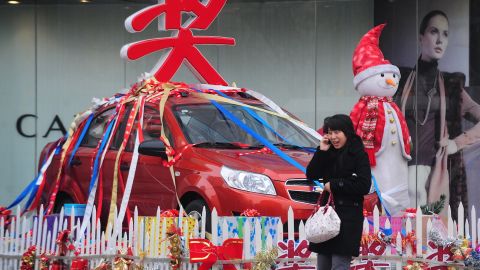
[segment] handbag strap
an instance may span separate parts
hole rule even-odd
[[[316,205],[315,204],[314,211],[312,212],[316,212],[321,206],[321,202],[322,202],[326,192],[322,191],[321,195],[320,195]],[[333,206],[331,207],[335,208],[333,192],[329,192],[329,197],[327,202],[325,206]]]

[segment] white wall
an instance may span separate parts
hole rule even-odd
[[[120,46],[134,41],[168,35],[157,31],[153,25],[143,33],[131,34],[124,29],[124,19],[142,6],[127,7],[123,5],[41,5],[36,8],[32,6],[0,6],[0,103],[2,131],[0,135],[0,206],[11,202],[35,175],[35,165],[41,149],[47,142],[55,140],[61,136],[60,132],[51,132],[47,138],[43,137],[55,115],[59,115],[67,130],[74,114],[88,108],[92,97],[110,96],[133,83],[142,72],[150,71],[158,60],[160,54],[154,54],[134,62],[124,62],[119,55]],[[265,94],[313,127],[318,128],[325,116],[335,113],[348,113],[358,98],[352,87],[351,54],[360,37],[373,26],[373,0],[352,0],[348,1],[235,2],[227,5],[209,30],[196,34],[234,37],[238,43],[235,47],[221,46],[203,46],[199,48],[228,82],[236,82],[238,86],[254,89]],[[23,138],[16,132],[15,123],[19,116],[28,113],[38,115],[37,126],[32,118],[24,122],[24,131],[37,132],[37,138]],[[197,82],[184,66],[173,80],[179,81]]]

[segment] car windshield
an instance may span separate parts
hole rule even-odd
[[[190,143],[199,144],[204,147],[212,147],[227,148],[227,144],[248,147],[263,147],[262,143],[256,139],[239,126],[229,119],[219,110],[212,104],[195,104],[193,105],[179,105],[174,108],[175,115],[179,122],[187,139]],[[282,147],[294,149],[300,147],[316,147],[318,141],[312,136],[286,119],[273,115],[255,110],[247,110],[240,106],[229,104],[222,104],[222,106],[252,130],[272,143]],[[264,109],[269,110],[265,105],[260,107]],[[268,124],[264,125],[262,121]]]

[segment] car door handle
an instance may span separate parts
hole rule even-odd
[[[121,171],[125,171],[129,170],[130,167],[129,164],[125,163],[121,163],[120,165],[120,169]]]
[[[71,165],[74,166],[78,166],[82,164],[81,160],[79,158],[75,158],[71,160]]]

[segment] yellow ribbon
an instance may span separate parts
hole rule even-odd
[[[203,93],[193,93],[190,95],[210,100],[218,101],[219,102],[231,104],[248,108],[266,113],[272,115],[283,118],[289,120],[293,122],[300,122],[300,121],[291,117],[274,112],[269,110],[254,106],[235,101],[235,100],[230,99],[215,95],[211,94]]]
[[[122,141],[122,143],[119,149],[118,150],[115,161],[112,187],[111,200],[110,199],[109,215],[107,225],[107,232],[108,230],[110,225],[111,227],[114,223],[115,215],[115,208],[117,203],[118,185],[118,171],[121,154],[123,151],[128,141],[128,137],[126,140]],[[136,99],[134,106],[134,111],[130,112],[130,115],[134,118],[136,118],[140,103]],[[135,128],[134,127],[133,123],[130,129],[131,129]],[[127,125],[127,129],[129,128]],[[127,131],[126,129],[125,134]]]

